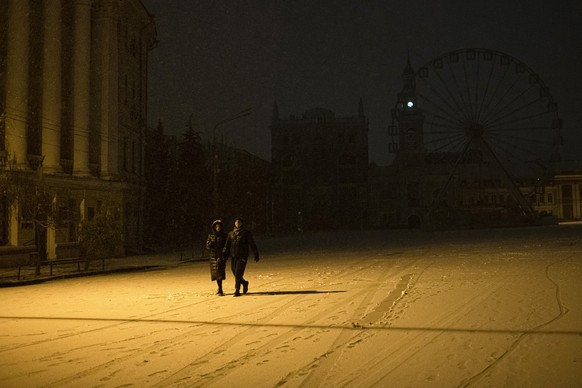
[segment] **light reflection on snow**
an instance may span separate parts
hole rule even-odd
[[[582,381],[582,308],[578,300],[582,292],[582,226],[564,229],[542,228],[422,234],[405,231],[340,232],[337,247],[326,237],[324,246],[316,247],[317,256],[306,255],[279,238],[278,253],[269,250],[269,241],[257,239],[266,259],[247,266],[250,293],[239,298],[232,298],[232,276],[227,272],[224,297],[214,296],[215,284],[210,281],[207,262],[183,264],[161,270],[56,281],[27,287],[0,289],[4,307],[0,319],[0,384],[4,386],[43,385],[66,386],[123,386],[222,386],[240,383],[259,386],[386,386],[470,385],[487,386],[573,386]],[[317,244],[317,239],[304,233],[301,245]],[[354,252],[345,244],[350,239],[359,242]]]

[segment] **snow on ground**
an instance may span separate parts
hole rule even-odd
[[[214,296],[215,286],[209,280],[208,263],[188,263],[157,270],[59,280],[37,285],[0,289],[0,387],[44,386],[115,387],[219,387],[239,385],[258,387],[426,387],[463,386],[582,387],[582,224],[557,226],[453,232],[389,231],[318,233],[282,238],[257,239],[263,258],[259,263],[250,262],[246,270],[251,292],[239,298],[232,298],[233,277],[227,274],[227,297]]]

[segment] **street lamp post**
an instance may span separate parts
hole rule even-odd
[[[213,184],[213,210],[215,215],[217,215],[218,207],[218,155],[216,147],[216,129],[220,126],[227,123],[238,119],[244,117],[249,116],[252,112],[252,108],[248,108],[228,117],[220,121],[213,126],[212,131],[212,154]]]

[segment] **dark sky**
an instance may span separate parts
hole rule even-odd
[[[144,5],[156,18],[159,46],[150,53],[149,123],[152,127],[162,118],[167,133],[176,134],[183,132],[191,114],[194,122],[205,137],[216,122],[251,106],[254,114],[219,127],[217,133],[236,145],[270,161],[270,126],[273,103],[277,101],[281,116],[300,115],[309,108],[320,107],[331,109],[338,116],[356,116],[360,97],[370,122],[370,161],[387,165],[392,158],[387,150],[390,110],[402,85],[401,76],[409,52],[412,65],[416,69],[438,56],[454,50],[466,48],[484,48],[503,52],[524,62],[548,85],[564,122],[563,134],[568,145],[579,148],[582,130],[582,0],[442,0],[420,1],[371,0],[143,0]]]

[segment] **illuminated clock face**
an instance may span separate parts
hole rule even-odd
[[[414,104],[412,101],[408,101],[407,104],[408,107],[411,108],[415,105]]]

